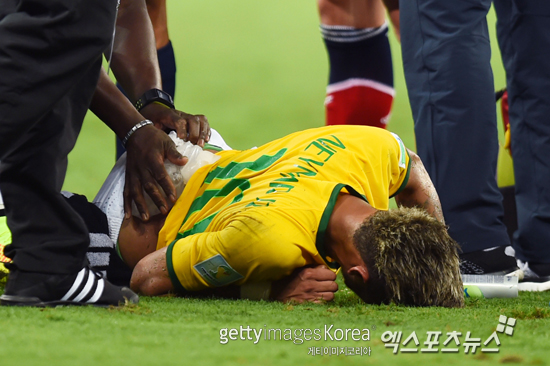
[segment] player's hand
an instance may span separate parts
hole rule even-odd
[[[162,105],[154,103],[151,103],[140,110],[142,116],[154,122],[155,126],[164,130],[175,130],[178,137],[185,141],[189,141],[204,148],[204,144],[209,141],[211,132],[207,118],[203,115],[193,115],[177,110],[168,108]]]
[[[272,296],[274,300],[285,302],[294,302],[299,303],[308,302],[321,303],[334,300],[334,293],[338,290],[338,286],[335,281],[336,279],[336,274],[324,265],[320,265],[316,267],[304,267],[296,269],[290,276],[273,283],[272,288]]]
[[[177,150],[173,142],[164,131],[149,125],[139,129],[131,136],[126,145],[127,153],[126,178],[124,192],[124,203],[125,217],[129,218],[132,211],[132,203],[134,201],[143,221],[148,221],[149,214],[144,197],[144,189],[162,213],[166,215],[177,199],[175,188],[164,167],[164,160],[167,159],[177,165],[183,165],[188,161]],[[168,202],[160,191],[165,193]]]

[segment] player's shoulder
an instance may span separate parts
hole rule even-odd
[[[397,135],[383,128],[370,126],[350,125],[336,125],[332,126],[325,126],[305,131],[304,134],[308,131],[312,134],[325,135],[338,135],[345,139],[363,139],[372,140],[390,138]]]

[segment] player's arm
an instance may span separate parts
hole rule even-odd
[[[272,287],[268,291],[268,299],[283,302],[294,302],[299,303],[333,301],[335,292],[339,289],[336,283],[336,274],[323,265],[315,267],[303,267],[295,270],[291,275],[265,285]],[[166,248],[163,248],[148,255],[140,261],[133,271],[130,286],[132,290],[146,296],[159,296],[174,292],[175,288],[169,275],[166,260]],[[244,298],[242,289],[246,286],[227,285],[222,287],[209,288],[188,293],[194,297],[208,297],[212,296],[235,299]]]
[[[167,159],[178,165],[183,165],[186,161],[176,150],[171,140],[161,131],[149,125],[135,131],[127,141],[128,159],[125,190],[125,212],[129,217],[131,210],[131,202],[134,201],[144,220],[149,220],[149,215],[143,195],[145,190],[162,212],[166,213],[175,198],[175,189],[164,168],[163,161]],[[136,102],[141,95],[152,88],[161,89],[161,80],[156,53],[153,31],[144,0],[122,0],[117,19],[117,28],[112,59],[112,67],[116,77],[127,92],[132,102]],[[210,132],[208,124],[204,116],[192,116],[156,103],[150,103],[138,112],[122,95],[103,71],[97,89],[92,101],[91,109],[122,139],[141,121],[148,119],[159,125],[176,130],[179,136],[192,142],[202,144],[207,141]],[[161,193],[162,189],[172,202],[167,202]]]
[[[233,215],[220,231],[197,233],[178,239],[165,248],[150,254],[141,259],[134,269],[131,283],[132,288],[145,295],[161,295],[171,290],[184,295],[215,294],[223,297],[231,286],[240,285],[245,298],[258,299],[274,299],[282,301],[293,299],[297,301],[311,299],[312,296],[328,300],[333,299],[331,293],[337,290],[334,273],[327,274],[328,268],[304,269],[303,273],[294,270],[307,264],[300,247],[289,243],[311,240],[308,235],[299,230],[293,231],[287,217],[271,210],[255,210]],[[287,281],[272,283],[288,276]],[[172,225],[169,219],[164,225]],[[288,230],[280,230],[281,225]]]
[[[240,286],[227,286],[199,291],[193,293],[193,297],[218,297],[236,299],[263,300],[268,300],[277,301],[285,303],[302,303],[306,302],[321,303],[333,300],[335,292],[339,289],[336,283],[336,274],[323,264],[315,267],[310,266],[298,268],[290,275],[281,279],[271,282],[244,284]]]
[[[167,248],[165,247],[154,252],[146,256],[138,262],[133,271],[130,283],[130,287],[134,290],[146,296],[159,296],[174,292],[175,289],[170,278],[166,262],[166,252]]]
[[[111,65],[117,80],[123,87],[133,104],[147,91],[153,89],[162,89],[162,84],[155,43],[154,33],[144,0],[122,0],[118,14],[113,55]],[[173,109],[168,108],[164,105],[157,103],[150,103],[141,109],[140,113],[145,117],[168,128],[176,130],[180,138],[203,146],[208,139],[210,131],[206,118],[202,115],[192,115]]]
[[[164,167],[164,160],[167,159],[176,165],[183,165],[187,160],[178,153],[172,141],[165,132],[151,125],[147,125],[136,130],[127,141],[126,146],[128,154],[127,160],[126,179],[124,194],[124,206],[127,217],[131,216],[131,204],[134,200],[143,220],[149,220],[149,213],[145,205],[144,189],[162,213],[166,214],[172,204],[176,199],[175,189]],[[90,109],[114,131],[122,140],[136,124],[146,119],[143,115],[139,113],[110,80],[103,70],[102,72]],[[162,194],[162,189],[171,202],[167,202]]]
[[[412,151],[408,150],[411,161],[410,168],[409,177],[406,187],[394,197],[398,205],[408,207],[420,207],[425,209],[429,213],[440,221],[444,223],[444,219],[439,198],[434,186],[419,156]]]

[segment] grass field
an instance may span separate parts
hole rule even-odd
[[[469,300],[464,310],[433,308],[422,309],[393,306],[368,306],[361,304],[353,294],[345,290],[339,292],[334,303],[322,305],[288,305],[260,302],[166,298],[142,298],[140,305],[119,309],[72,308],[42,309],[22,309],[0,308],[0,362],[1,366],[16,365],[335,365],[343,364],[410,365],[488,365],[506,363],[526,365],[549,365],[550,293],[522,294],[517,299]],[[219,0],[189,1],[168,0],[170,32],[176,51],[178,70],[176,101],[178,108],[191,113],[203,113],[234,148],[248,148],[297,130],[324,125],[323,103],[327,76],[327,60],[319,34],[315,2],[280,1],[272,2],[245,0],[231,2]],[[65,189],[93,197],[114,163],[114,135],[92,115],[88,115],[75,150],[71,153]],[[497,327],[500,315],[517,319],[512,337],[499,332],[499,353],[465,354],[463,344],[458,354],[428,353],[392,354],[392,350],[384,347],[381,338],[385,331],[402,332],[404,339],[415,330],[422,349],[429,331],[442,331],[439,349],[450,331],[462,332],[461,344],[469,330],[471,335],[485,341]],[[258,329],[322,329],[331,325],[340,329],[370,329],[370,341],[305,341],[302,345],[283,340],[231,341],[224,345],[220,343],[220,329],[243,326]],[[399,46],[390,34],[394,59],[396,98],[389,128],[400,135],[409,147],[414,148],[412,123],[400,59]],[[371,347],[371,356],[308,356],[310,347],[360,347]],[[495,88],[504,87],[504,76],[494,41]]]

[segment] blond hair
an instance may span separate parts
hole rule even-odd
[[[365,301],[366,292],[376,289],[380,294],[382,302],[392,302],[418,306],[462,307],[464,303],[463,286],[459,269],[458,244],[448,235],[446,226],[420,208],[402,208],[386,211],[378,211],[372,216],[366,219],[354,234],[354,242],[367,266],[370,276],[364,289],[356,291]]]

